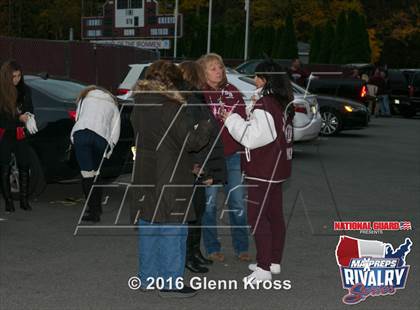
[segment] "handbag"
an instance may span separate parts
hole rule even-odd
[[[26,135],[25,134],[24,127],[16,127],[16,140],[20,141],[21,140],[25,139]]]

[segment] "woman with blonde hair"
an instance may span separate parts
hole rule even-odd
[[[102,192],[100,186],[93,186],[94,182],[98,176],[101,162],[104,157],[109,158],[114,148],[118,141],[120,133],[120,112],[118,108],[117,99],[108,91],[97,86],[92,85],[85,88],[80,94],[77,100],[76,122],[71,132],[71,141],[73,142],[77,161],[81,170],[83,191],[89,206],[86,213],[81,220],[86,221],[99,222],[102,211],[101,204],[101,200]]]
[[[238,142],[234,140],[223,124],[223,120],[220,116],[220,111],[225,110],[234,112],[246,119],[245,103],[242,96],[238,89],[227,81],[226,70],[222,59],[218,54],[211,53],[201,57],[198,62],[202,67],[205,73],[206,83],[204,90],[204,95],[207,103],[212,113],[217,120],[221,137],[224,147],[224,153],[227,169],[227,181],[224,185],[225,194],[228,199],[227,204],[229,208],[229,215],[232,237],[232,241],[235,254],[238,259],[242,261],[249,261],[250,257],[248,253],[248,233],[246,215],[244,203],[244,190],[242,185],[241,164],[241,157],[239,153],[243,148]],[[217,212],[217,197],[219,186],[210,186],[206,188],[206,199],[207,203],[202,222],[203,226],[203,236],[204,244],[210,259],[221,262],[224,261],[224,255],[221,251],[221,245],[218,239],[216,226],[217,226],[216,216]]]
[[[25,85],[21,67],[16,61],[11,60],[4,63],[0,69],[0,174],[1,178],[0,181],[1,191],[6,204],[5,208],[6,212],[14,212],[15,210],[10,188],[10,164],[12,153],[14,153],[16,158],[19,171],[20,199],[20,207],[25,210],[32,210],[28,200],[30,176],[30,163],[27,156],[29,146],[25,138],[27,134],[34,134],[38,131],[33,113],[33,109],[30,88]]]

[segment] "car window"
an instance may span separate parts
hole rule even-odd
[[[293,92],[296,93],[301,94],[305,94],[306,90],[304,89],[300,86],[292,82],[291,85],[292,83]]]
[[[140,74],[140,77],[139,75],[138,80],[141,80],[145,78],[145,74],[148,68],[148,66],[145,66]]]
[[[256,67],[261,61],[250,61],[252,62],[245,63],[237,67],[236,70],[241,73],[246,74],[254,74]]]
[[[31,88],[32,92],[31,97],[32,95],[32,102],[35,110],[39,109],[52,108],[58,108],[62,107],[59,101],[55,100],[50,96],[43,92],[38,91],[36,88]]]
[[[413,85],[415,87],[420,87],[420,72],[416,72],[413,78],[412,86]]]
[[[388,77],[391,88],[392,87],[398,86],[403,87],[407,87],[407,81],[406,77],[401,71],[397,70],[388,70]]]
[[[238,74],[240,73],[236,70],[232,68],[228,67],[225,68],[226,72],[227,73],[234,74]]]
[[[253,79],[249,77],[244,76],[241,76],[237,78],[242,81],[252,85],[254,86],[256,85],[254,79]]]
[[[82,84],[70,81],[63,80],[49,79],[43,80],[45,79],[31,79],[25,82],[30,86],[42,92],[59,99],[65,101],[75,101],[80,93],[86,86]]]

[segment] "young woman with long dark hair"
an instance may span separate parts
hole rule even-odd
[[[20,201],[20,207],[24,210],[31,210],[32,208],[28,201],[29,190],[30,166],[29,159],[27,155],[29,146],[25,138],[27,134],[34,134],[38,131],[33,113],[33,108],[30,88],[25,85],[21,66],[14,60],[4,62],[0,69],[0,184],[2,194],[6,204],[5,208],[6,212],[14,212],[15,210],[11,193],[10,184],[10,164],[12,153],[15,155],[19,171]]]
[[[258,281],[271,280],[273,274],[280,274],[280,264],[282,257],[285,239],[285,224],[282,205],[282,184],[291,174],[292,149],[293,131],[292,122],[294,114],[293,105],[293,94],[291,84],[286,74],[282,74],[282,68],[274,62],[265,61],[257,66],[255,80],[257,88],[261,88],[258,99],[252,109],[248,120],[244,120],[240,115],[226,111],[222,111],[222,117],[229,132],[235,140],[242,144],[246,149],[245,177],[248,185],[248,206],[247,210],[248,220],[255,238],[257,253],[257,264],[250,264],[249,269],[253,271],[247,278],[253,282]]]

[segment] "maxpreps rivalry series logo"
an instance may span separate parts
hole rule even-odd
[[[365,240],[353,238],[346,236],[341,236],[336,249],[336,258],[340,271],[343,288],[348,290],[348,294],[344,296],[342,300],[346,304],[356,304],[364,300],[370,296],[382,296],[395,294],[397,289],[404,289],[409,271],[410,266],[406,264],[406,257],[411,250],[412,242],[410,238],[406,238],[404,243],[394,250],[391,244],[373,240]]]

